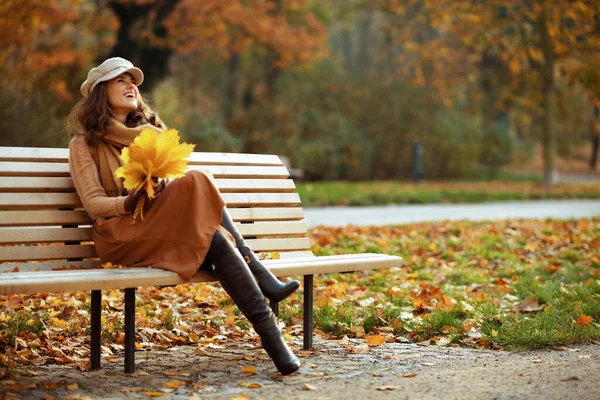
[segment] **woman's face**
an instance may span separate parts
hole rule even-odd
[[[125,116],[130,112],[136,109],[138,105],[138,98],[139,92],[134,79],[131,74],[125,73],[107,82],[108,84],[108,101],[113,113],[117,116],[125,114]]]

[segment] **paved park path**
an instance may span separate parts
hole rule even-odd
[[[464,219],[476,221],[481,220],[508,219],[532,219],[555,218],[560,219],[600,217],[600,200],[541,200],[539,201],[514,201],[468,204],[443,204],[407,205],[351,207],[337,207],[305,208],[305,219],[309,227],[318,225],[339,226],[344,226],[348,224],[359,225],[382,225],[445,220],[457,220]]]

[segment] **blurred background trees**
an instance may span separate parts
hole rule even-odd
[[[591,151],[585,155],[591,168],[596,168],[600,138],[600,82],[598,67],[600,43],[600,3],[590,0],[463,0],[175,0],[4,0],[0,5],[0,144],[18,146],[65,146],[64,119],[79,96],[79,86],[92,66],[110,56],[124,56],[143,69],[147,78],[141,88],[169,126],[176,128],[200,150],[273,153],[289,156],[294,167],[303,168],[309,178],[361,180],[410,178],[413,141],[422,143],[424,168],[429,178],[494,178],[503,166],[529,159],[540,144],[543,150],[545,181],[556,182],[556,154],[571,155],[587,143]]]

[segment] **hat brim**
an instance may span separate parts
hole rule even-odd
[[[96,80],[89,88],[89,90],[86,90],[89,85],[87,81],[83,84],[81,90],[84,95],[89,95],[93,90],[98,83],[108,81],[117,77],[125,73],[128,73],[132,75],[135,81],[135,86],[140,86],[144,79],[144,75],[140,68],[134,67],[129,68],[121,67],[113,70],[104,75]]]

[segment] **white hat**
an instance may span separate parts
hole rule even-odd
[[[119,57],[114,57],[106,60],[96,67],[90,70],[86,79],[81,86],[80,90],[84,97],[87,97],[93,90],[96,85],[101,82],[110,80],[126,72],[131,74],[135,80],[136,86],[140,86],[144,78],[143,72],[129,61]]]

